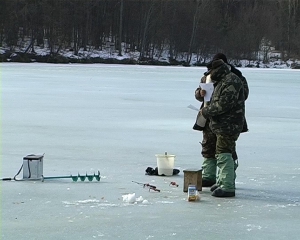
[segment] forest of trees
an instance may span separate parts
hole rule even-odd
[[[225,52],[232,59],[243,59],[256,60],[263,43],[267,53],[271,46],[282,53],[285,59],[300,58],[300,0],[0,0],[0,47],[9,49],[11,53],[19,49],[23,49],[23,53],[34,53],[36,46],[47,48],[52,56],[60,53],[60,49],[68,49],[76,55],[80,49],[88,50],[95,49],[101,49],[109,44],[122,56],[122,52],[139,51],[139,59],[151,59],[167,50],[170,59],[175,59],[180,54],[184,54],[186,63],[190,64],[192,52],[202,61],[211,54],[218,52]]]

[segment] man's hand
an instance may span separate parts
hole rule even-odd
[[[206,91],[200,88],[197,88],[195,91],[195,95],[196,99],[203,98],[205,96],[206,92]]]
[[[200,96],[203,97],[205,96],[206,92],[206,90],[202,89],[200,91]]]

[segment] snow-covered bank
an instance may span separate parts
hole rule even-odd
[[[116,64],[157,65],[166,66],[170,65],[195,66],[204,66],[212,58],[199,58],[203,60],[199,62],[199,61],[194,53],[190,64],[186,64],[186,58],[184,54],[176,57],[176,59],[169,59],[168,53],[161,54],[153,57],[153,59],[147,59],[139,60],[140,52],[133,52],[127,53],[123,51],[122,56],[118,56],[118,52],[107,49],[101,50],[91,49],[87,51],[80,49],[77,55],[74,55],[73,50],[61,50],[56,54],[50,54],[49,50],[35,46],[33,54],[32,52],[24,54],[25,49],[19,49],[12,51],[4,48],[0,48],[0,61],[5,62],[31,62],[54,63],[97,63]],[[267,64],[262,61],[244,60],[228,60],[234,65],[238,67],[259,68],[275,68],[282,69],[287,68],[296,69],[300,69],[300,60],[292,60],[284,61],[277,59],[271,58]]]

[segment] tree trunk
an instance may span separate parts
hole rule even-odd
[[[193,19],[193,23],[192,32],[189,45],[188,52],[186,60],[186,62],[189,66],[192,57],[192,53],[194,41],[196,35],[197,27],[198,29],[198,24],[200,17],[199,11],[200,13],[201,0],[197,0],[197,3],[195,13]]]
[[[122,0],[120,0],[120,12],[119,27],[119,32],[118,47],[118,51],[119,51],[118,55],[121,56],[122,56],[122,34],[123,18],[123,5],[124,1]]]
[[[142,39],[140,55],[140,59],[144,58],[145,47],[146,41],[149,25],[150,19],[152,14],[154,3],[154,1],[152,1],[148,11],[147,12],[145,18],[145,26],[144,26]]]

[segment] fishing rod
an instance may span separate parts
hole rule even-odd
[[[138,184],[144,187],[144,188],[148,187],[150,192],[150,190],[151,190],[155,191],[160,192],[159,188],[158,190],[157,187],[148,183],[144,183],[146,184],[134,181],[131,181]]]

